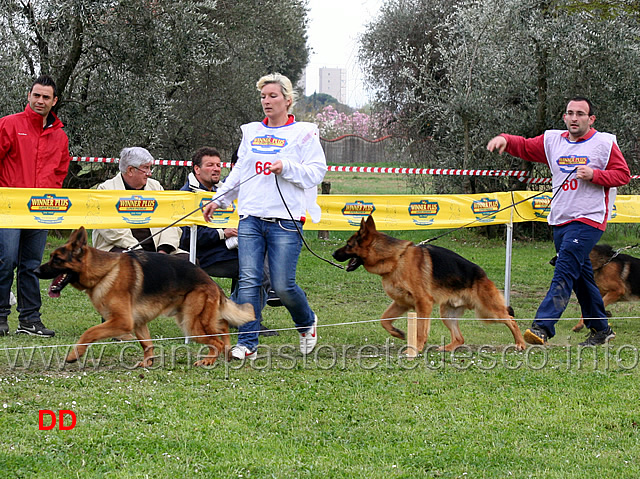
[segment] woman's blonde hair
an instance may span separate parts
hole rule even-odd
[[[297,98],[296,92],[294,91],[293,86],[290,80],[285,76],[279,73],[272,73],[262,77],[257,81],[256,86],[258,91],[261,91],[264,86],[268,84],[275,83],[279,84],[283,95],[286,100],[291,100],[288,110],[290,111],[296,102]]]

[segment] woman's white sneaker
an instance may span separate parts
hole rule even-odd
[[[257,352],[251,350],[245,346],[240,344],[236,344],[231,350],[231,355],[232,359],[243,360],[255,360],[257,356]]]
[[[315,347],[318,339],[317,334],[317,322],[318,320],[317,315],[314,315],[314,322],[312,326],[304,333],[300,333],[300,350],[303,355],[311,353]]]

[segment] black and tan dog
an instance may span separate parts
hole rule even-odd
[[[593,268],[595,281],[601,293],[605,307],[619,301],[640,301],[640,259],[626,254],[617,254],[609,244],[599,244],[594,246],[589,256]],[[571,329],[579,332],[585,325],[581,318],[578,323]],[[554,266],[556,256],[549,262]]]
[[[133,331],[138,339],[144,351],[144,358],[137,366],[148,367],[153,364],[153,347],[147,323],[160,315],[175,316],[177,324],[196,341],[209,345],[209,354],[194,364],[199,366],[212,365],[220,354],[226,354],[229,359],[230,343],[228,332],[229,324],[238,326],[254,319],[253,309],[248,305],[238,305],[226,298],[220,287],[201,269],[188,261],[169,255],[139,251],[120,253],[103,252],[87,245],[87,231],[82,227],[72,233],[67,243],[53,251],[49,261],[36,268],[36,274],[42,279],[53,279],[48,292],[51,297],[59,297],[62,289],[68,284],[86,293],[96,309],[106,321],[86,330],[66,358],[67,363],[75,361],[85,353],[89,344],[102,339],[114,337]]]
[[[412,242],[391,237],[376,230],[374,219],[370,216],[361,221],[360,229],[348,240],[346,245],[332,253],[337,261],[349,261],[346,271],[353,271],[361,265],[369,272],[382,276],[383,289],[394,302],[383,312],[381,324],[392,336],[405,339],[405,333],[393,326],[394,320],[414,308],[418,317],[418,349],[422,351],[427,341],[430,328],[430,318],[434,304],[439,304],[441,318],[451,333],[451,342],[443,348],[449,352],[465,343],[457,321],[466,309],[475,310],[478,317],[489,322],[498,322],[506,324],[514,336],[517,351],[525,349],[524,339],[513,317],[512,309],[506,306],[503,296],[487,276],[483,269],[450,250],[432,245],[417,246]]]

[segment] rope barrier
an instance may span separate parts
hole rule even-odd
[[[97,345],[111,345],[115,346],[130,343],[140,343],[137,338],[132,340],[123,340],[116,343],[112,341],[87,343],[81,343],[46,345],[24,346],[0,348],[0,352],[5,351],[9,351],[37,349],[66,348],[71,348],[82,345],[86,346]],[[245,334],[251,334],[251,332],[230,332],[225,333],[206,335],[182,336],[163,338],[151,338],[152,342],[173,341],[210,337],[227,336],[239,336]],[[334,327],[355,325],[380,322],[381,318],[344,322],[328,324],[319,324],[315,327],[319,329]],[[270,330],[281,332],[293,331],[298,332],[297,326],[287,328],[270,328]],[[446,318],[449,319],[456,319],[460,321],[487,321],[492,319],[472,318]],[[575,322],[585,318],[579,317],[568,317],[566,318],[555,318],[559,321],[568,321]],[[609,318],[609,321],[613,320],[640,319],[640,316],[626,316],[622,317]],[[517,322],[524,321],[533,322],[534,318],[513,318]],[[408,319],[407,315],[402,317],[386,318],[384,319],[393,321],[397,320]],[[429,318],[432,320],[438,320],[443,318]],[[417,317],[416,319],[430,319]]]

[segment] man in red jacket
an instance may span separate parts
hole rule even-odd
[[[0,118],[0,187],[27,188],[61,188],[67,173],[70,160],[67,134],[62,130],[63,124],[51,110],[58,100],[55,82],[51,77],[44,75],[36,79],[27,95],[28,103],[24,112]],[[19,326],[16,332],[45,337],[53,337],[55,333],[43,325],[40,315],[41,300],[39,280],[32,272],[42,261],[48,231],[41,229],[8,229],[0,227],[0,336],[8,334],[9,330],[7,319],[10,312],[10,295],[14,273],[17,267],[17,309],[19,313]]]

